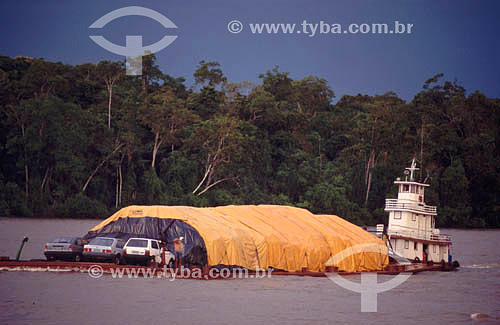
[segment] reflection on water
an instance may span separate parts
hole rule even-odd
[[[258,322],[277,323],[392,323],[396,322],[433,324],[453,322],[460,323],[500,323],[500,251],[498,247],[499,231],[447,230],[454,238],[454,257],[464,266],[457,272],[429,272],[415,275],[398,287],[378,295],[378,313],[360,313],[360,295],[342,288],[326,278],[290,277],[275,276],[270,279],[244,279],[204,281],[200,280],[132,279],[113,279],[109,274],[94,280],[85,273],[17,272],[0,272],[0,322],[8,324],[17,323],[39,323],[74,324],[103,322],[108,323],[214,323],[225,324]],[[36,220],[0,218],[0,255],[14,256],[24,235],[31,237],[23,253],[23,259],[43,258],[42,246],[45,242],[59,235],[82,235],[99,222],[95,220]],[[387,281],[392,276],[379,276],[378,282]],[[350,277],[351,281],[359,281],[359,277]]]

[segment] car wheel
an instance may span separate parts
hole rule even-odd
[[[114,258],[114,262],[117,266],[118,265],[122,264],[122,259],[120,255],[118,253]]]
[[[146,266],[153,266],[155,262],[154,259],[154,257],[152,257],[146,261]]]
[[[80,262],[82,258],[80,254],[76,254],[78,255],[75,255],[74,260],[76,262]]]

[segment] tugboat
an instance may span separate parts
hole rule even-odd
[[[435,228],[435,220],[437,216],[437,210],[436,206],[430,206],[425,204],[424,197],[425,188],[430,186],[415,180],[415,171],[419,170],[416,166],[415,158],[413,159],[410,167],[405,169],[405,179],[397,178],[394,182],[398,187],[398,194],[397,199],[386,199],[385,211],[389,212],[388,226],[386,231],[382,230],[383,225],[377,225],[377,233],[383,232],[388,247],[393,254],[411,261],[425,265],[429,264],[440,263],[443,269],[452,269],[458,267],[458,262],[452,262],[451,248],[452,242],[451,236],[440,233],[439,229]]]

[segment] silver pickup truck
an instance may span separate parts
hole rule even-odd
[[[79,237],[59,237],[44,245],[44,254],[47,260],[72,260],[78,262],[82,259],[83,246],[88,242],[84,239]]]

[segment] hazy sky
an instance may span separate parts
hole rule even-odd
[[[162,71],[171,75],[185,77],[187,86],[192,85],[192,75],[200,60],[217,60],[230,81],[259,81],[258,75],[278,64],[281,71],[289,72],[292,78],[297,79],[312,75],[327,79],[338,100],[344,94],[381,94],[392,90],[405,100],[410,100],[420,89],[426,79],[442,71],[449,80],[457,79],[469,92],[479,90],[491,97],[499,97],[500,55],[499,35],[500,31],[500,1],[270,1],[233,1],[125,0],[120,1],[100,0],[58,0],[16,1],[2,0],[0,4],[0,26],[1,30],[0,55],[40,57],[50,60],[73,64],[103,60],[123,60],[122,56],[110,53],[93,42],[88,35],[102,35],[111,42],[125,46],[125,35],[142,35],[144,45],[155,43],[167,34],[179,36],[172,44],[156,54]],[[391,29],[395,21],[413,25],[411,34],[320,34],[318,29],[314,38],[304,33],[282,34],[252,34],[249,23],[296,23],[296,30],[301,30],[304,19],[310,24],[341,24],[344,30],[352,23],[360,24],[387,23]],[[92,30],[88,28],[96,19],[113,10],[132,5],[145,7],[158,11],[177,25],[178,29],[166,29],[159,23],[147,17],[132,16],[115,19],[102,29]],[[232,19],[243,22],[243,31],[234,35],[228,31],[227,26]]]

